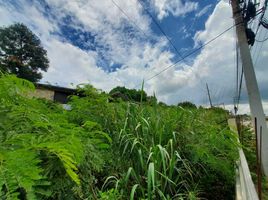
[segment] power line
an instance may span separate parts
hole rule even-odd
[[[144,30],[139,27],[134,20],[132,20],[122,8],[113,0],[110,1],[125,15],[130,22],[136,26],[139,31],[143,33],[146,37],[150,37],[144,32]]]
[[[233,35],[234,39],[235,37],[234,42],[235,40],[234,45],[234,62],[235,64],[233,65],[237,66],[235,68],[235,75],[236,73],[235,80],[235,85],[234,100],[234,107],[236,106],[235,103],[236,103],[235,101],[237,100],[238,88],[238,69],[239,65],[238,67],[239,62],[238,55],[238,42],[236,38],[236,33],[234,30]],[[235,22],[232,23],[235,24]]]
[[[148,81],[156,77],[162,73],[170,68],[174,67],[174,66],[186,58],[194,54],[209,44],[217,39],[230,30],[241,23],[233,25],[232,26],[228,28],[224,31],[219,34],[207,42],[201,45],[196,49],[195,49],[180,59],[178,60],[174,63],[166,67],[151,77],[145,80],[146,81]],[[140,85],[141,84],[137,84],[135,87],[135,88]]]
[[[239,83],[238,100],[237,98],[237,108],[238,110],[238,106],[240,102],[242,87],[243,80],[243,76],[244,70],[243,72],[243,68],[242,66],[242,70]]]
[[[153,16],[148,10],[147,8],[143,7],[143,6],[140,0],[137,0],[137,1],[145,11],[151,18],[152,20],[156,25],[161,32],[166,38],[174,49],[178,55],[182,58],[184,57],[182,55],[173,43],[169,38],[165,32],[157,21]]]
[[[128,20],[138,28],[145,36],[149,37],[149,35],[144,32],[128,15],[114,0],[111,0],[114,5],[126,16]],[[161,27],[149,12],[150,11],[146,10],[148,15],[150,15],[152,19],[158,26],[158,27],[161,31],[164,36],[165,34],[165,36],[170,43],[173,47],[177,53],[182,59],[183,57],[179,52],[178,50],[172,42],[165,33],[163,29]],[[141,5],[142,9],[143,7],[140,1],[137,2]],[[135,89],[139,84],[134,87]],[[192,24],[190,27],[191,27],[194,25]],[[201,81],[203,82],[202,79]]]
[[[268,37],[262,40],[256,40],[254,41],[262,43],[268,40]]]
[[[238,93],[236,105],[238,110],[238,106],[240,102],[241,94],[242,90],[243,78],[244,72],[243,67],[242,65],[242,69],[239,81],[239,84]],[[254,51],[253,48],[250,48],[250,50],[253,50],[252,56],[254,59],[255,55],[256,55],[256,58],[254,62],[254,66],[257,62],[259,57],[258,51],[260,51],[261,51],[263,44],[264,40],[265,41],[268,40],[268,38],[265,39],[261,41],[263,41],[260,46],[259,50],[256,49],[258,49],[257,46],[259,45],[255,46]],[[259,23],[257,28],[256,35],[257,36],[260,26],[260,25]],[[263,30],[264,29],[261,29],[260,35]],[[267,33],[266,31],[266,35],[263,37],[266,37]],[[259,41],[257,40],[255,39],[255,41]],[[257,56],[256,54],[257,53]],[[237,74],[238,76],[238,73]]]
[[[268,37],[265,38],[261,40],[257,40],[255,39],[256,42],[258,42],[262,43],[268,40]],[[266,35],[267,35],[267,34],[266,33]]]
[[[237,47],[236,52],[236,71],[237,69],[236,74],[236,86],[237,84],[236,91],[237,91],[236,94],[237,95],[234,103],[235,105],[235,110],[236,108],[235,112],[239,111],[238,110],[239,105],[241,96],[243,80],[244,71],[243,69],[243,65],[241,68],[241,73],[239,77],[239,51],[237,41],[236,43],[236,49]]]
[[[235,44],[236,48],[236,58],[235,62],[236,68],[236,87],[235,91],[236,90],[235,94],[234,103],[235,114],[237,113],[240,101],[242,89],[243,77],[244,72],[243,70],[243,66],[241,67],[242,69],[241,68],[241,73],[239,76],[239,50],[237,40]]]
[[[255,62],[254,63],[255,66],[258,62],[258,58],[259,60],[260,53],[263,47],[264,42],[262,42],[259,50],[259,54],[258,52],[257,55]],[[265,37],[266,39],[267,35],[268,32],[266,32],[264,37]]]
[[[242,69],[239,81],[239,88],[238,93],[237,102],[236,106],[237,104],[237,110],[238,108],[238,104],[239,106],[241,95],[243,82],[243,78],[244,72],[243,67],[242,65]],[[257,54],[257,56],[255,60],[254,65],[257,64],[258,58],[259,58],[259,54]],[[254,56],[255,54],[256,51],[257,53],[257,47],[255,47]],[[262,43],[260,48],[259,51],[263,48],[262,47],[263,43]],[[265,38],[266,36],[268,32],[266,32]],[[253,48],[249,49],[252,50],[252,49]]]
[[[238,98],[238,88],[239,82],[238,84],[239,74],[239,64],[238,45],[237,40],[235,40],[235,64],[236,68],[235,66],[236,71],[235,82],[236,82],[235,85],[235,95],[234,103],[235,105],[233,106],[238,106],[236,105]]]
[[[260,42],[256,44],[252,57],[254,58],[254,62],[253,62],[255,66],[257,59],[258,61],[259,55],[258,51],[259,52],[260,52],[262,48],[263,44],[263,42]],[[262,28],[259,33],[259,38],[263,35],[262,32],[263,34],[264,29]],[[264,34],[266,34],[262,37],[266,38],[266,36],[267,32],[265,33]],[[259,41],[261,40],[257,40]],[[257,34],[256,35],[257,37]],[[256,39],[255,40],[256,42]]]
[[[252,59],[253,61],[256,56],[256,52],[258,51],[259,45],[261,43],[258,43],[252,47],[251,45],[250,49],[252,52]],[[261,26],[258,26],[258,27],[255,38],[256,38],[257,34],[259,33],[259,35],[261,35],[263,31],[263,29],[259,29],[259,27]],[[261,31],[258,32],[258,30],[259,30]]]

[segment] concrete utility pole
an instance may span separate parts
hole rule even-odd
[[[263,148],[259,149],[259,155],[262,155],[261,159],[262,161],[262,167],[264,172],[267,177],[268,175],[268,134],[266,122],[263,108],[259,91],[257,81],[249,48],[245,31],[245,26],[238,0],[231,0],[233,15],[234,20],[236,25],[236,32],[238,40],[238,44],[240,51],[242,63],[248,95],[251,114],[252,120],[253,125],[256,117],[257,121],[257,127],[254,128],[257,130],[258,146]],[[260,130],[262,126],[262,139],[260,139]],[[260,141],[263,143],[260,145]]]
[[[207,82],[206,85],[206,86],[209,100],[210,104],[211,109],[213,107],[210,94],[209,88]]]

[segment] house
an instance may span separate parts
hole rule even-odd
[[[44,98],[48,100],[50,100],[63,104],[67,104],[68,100],[68,96],[73,95],[78,95],[78,91],[75,89],[68,88],[56,86],[44,84],[38,83],[35,84],[36,88],[36,90],[30,95],[32,96],[40,98]]]

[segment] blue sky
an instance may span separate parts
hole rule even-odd
[[[217,2],[210,0],[205,0],[200,2],[196,1],[192,1],[193,7],[184,13],[178,15],[168,14],[164,17],[160,17],[158,12],[155,9],[151,1],[145,1],[137,5],[141,7],[141,13],[147,16],[151,22],[150,25],[151,32],[144,35],[143,31],[139,29],[139,24],[136,23],[128,19],[128,9],[124,10],[120,7],[119,2],[109,0],[120,13],[124,17],[125,23],[123,27],[120,27],[122,32],[122,37],[133,38],[138,38],[142,32],[143,36],[139,38],[141,42],[148,42],[154,45],[158,42],[159,37],[163,37],[163,34],[156,24],[154,23],[152,18],[146,13],[146,9],[151,13],[153,17],[161,27],[171,41],[178,50],[181,55],[185,55],[191,51],[194,45],[194,41],[193,38],[196,32],[203,29],[206,21],[212,12]],[[68,14],[66,14],[58,23],[59,30],[53,34],[57,35],[61,41],[67,42],[85,51],[91,50],[98,53],[98,66],[107,72],[111,72],[122,67],[124,63],[119,63],[115,62],[111,65],[111,59],[106,54],[110,49],[106,47],[96,39],[96,34],[82,28],[82,23],[80,27],[70,25],[75,23],[75,16]],[[42,14],[48,18],[55,16],[57,11],[45,1],[43,0],[40,3],[43,9],[41,9]],[[180,57],[172,45],[168,42],[166,46],[163,49],[167,50],[174,54],[173,61],[180,59]],[[35,1],[29,0],[32,4]],[[12,2],[13,6],[17,4]],[[19,9],[19,5],[16,7]]]
[[[89,83],[100,89],[107,91],[118,85],[132,88],[145,81],[145,88],[148,94],[155,93],[159,100],[172,104],[182,101],[188,100],[201,105],[208,105],[208,100],[205,88],[205,83],[209,84],[214,104],[224,103],[231,108],[232,104],[235,84],[234,46],[235,42],[235,35],[233,30],[229,31],[216,41],[190,57],[151,80],[146,80],[166,67],[173,64],[180,57],[159,30],[145,10],[146,8],[150,12],[182,55],[185,55],[231,26],[233,22],[229,0],[141,0],[142,6],[135,0],[27,0],[0,0],[0,26],[7,26],[16,22],[21,22],[27,25],[41,40],[42,44],[47,51],[50,64],[48,72],[43,74],[42,82],[47,82],[68,87],[81,83]],[[264,66],[268,59],[268,45],[255,44],[253,51],[260,52],[255,68],[264,100],[268,101],[268,80],[267,76],[268,70]],[[242,102],[247,111],[247,100],[244,85],[243,87]],[[267,31],[261,29],[258,38],[263,38]]]

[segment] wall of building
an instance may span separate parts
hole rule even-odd
[[[53,102],[54,98],[54,93],[56,93],[52,90],[45,89],[41,88],[36,88],[36,90],[29,95],[35,97],[39,98],[43,98],[48,100],[52,100]]]

